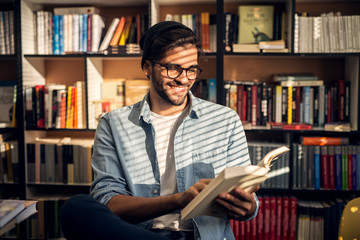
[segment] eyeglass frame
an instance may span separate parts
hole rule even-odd
[[[199,67],[190,66],[189,68],[184,68],[177,64],[163,64],[159,62],[155,61],[151,61],[155,64],[157,64],[161,66],[166,68],[167,76],[168,77],[172,79],[175,79],[179,77],[183,72],[185,69],[186,77],[190,80],[196,80],[200,75],[203,70]],[[175,66],[182,70],[181,71],[178,75],[179,76],[174,77],[170,77],[168,72],[170,67],[168,66],[170,65]],[[199,72],[198,76],[196,78],[192,79],[189,78],[187,74],[188,74],[188,70],[192,68],[194,68],[198,70]]]

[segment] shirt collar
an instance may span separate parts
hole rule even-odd
[[[149,123],[151,122],[150,117],[150,102],[149,95],[150,97],[149,91],[144,97],[142,101],[137,104],[134,105],[134,107],[133,111],[137,109],[138,111],[138,115],[137,119],[140,121],[142,118],[144,122]],[[193,95],[191,91],[189,91],[190,101],[186,108],[186,110],[188,109],[190,118],[199,118],[201,111],[199,107],[199,103],[200,99],[199,99]]]

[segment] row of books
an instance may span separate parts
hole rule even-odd
[[[343,16],[339,13],[325,13],[320,16],[309,16],[306,14],[295,13],[294,28],[294,53],[319,53],[354,52],[360,52],[360,38],[358,28],[360,21],[360,15]]]
[[[293,146],[293,167],[294,171],[292,175],[293,179],[293,188],[310,189],[353,190],[360,190],[360,146],[356,145],[306,145],[295,143]]]
[[[230,224],[236,239],[254,239],[258,240],[277,239],[295,240],[300,239],[336,240],[338,236],[338,228],[342,212],[348,200],[344,199],[329,199],[322,201],[311,201],[297,198],[293,196],[264,195],[258,194],[258,198],[260,203],[258,214],[254,219],[247,221],[230,220]]]
[[[34,14],[35,24],[34,35],[36,38],[35,45],[36,54],[58,54],[73,53],[90,52],[97,53],[99,49],[103,29],[105,26],[102,17],[98,14],[77,14],[55,15],[49,11],[36,11]]]
[[[33,87],[27,87],[25,90],[25,109],[26,127],[31,128],[37,127],[38,128],[86,128],[85,105],[85,85],[83,81],[78,81],[72,86],[68,86],[57,84],[38,85]]]
[[[202,12],[198,14],[166,14],[165,21],[176,21],[181,23],[193,30],[199,40],[200,40],[203,50],[207,52],[216,52],[216,39],[217,34],[216,25],[216,14],[211,14],[208,12]]]
[[[66,200],[66,198],[57,198],[53,199],[38,199],[37,207],[38,209],[38,213],[34,215],[27,219],[27,226],[28,230],[27,235],[28,233],[27,239],[64,239],[64,237],[58,217],[59,211]],[[12,235],[17,235],[14,232]],[[11,232],[9,234],[11,237]]]
[[[309,239],[330,240],[334,240],[338,239],[338,232],[341,215],[346,204],[350,200],[346,199],[334,198],[336,199],[327,199],[323,201],[313,201],[298,199],[297,212],[297,239]]]
[[[92,181],[91,158],[92,153],[93,139],[83,139],[79,140],[64,138],[66,139],[37,139],[37,141],[28,143],[26,144],[27,160],[27,169],[28,183],[56,183],[79,184],[90,184]]]
[[[295,240],[297,231],[297,214],[298,208],[297,204],[298,200],[296,197],[284,195],[285,196],[273,195],[265,195],[257,194],[260,205],[257,216],[251,220],[245,221],[229,220],[234,233],[235,239],[254,239],[258,240],[277,239],[282,239]]]
[[[350,121],[350,82],[342,80],[337,80],[332,86],[324,86],[322,80],[317,80],[313,81],[284,81],[274,86],[266,83],[258,83],[254,81],[235,81],[229,82],[225,85],[226,93],[226,105],[236,111],[239,115],[243,122],[248,123],[253,127],[258,126],[264,126],[285,129],[285,125],[302,124],[310,125],[308,129],[315,127],[323,128],[326,123],[345,123]]]
[[[289,161],[290,157],[289,154],[282,154],[272,165],[267,177],[267,180],[262,183],[261,188],[272,188],[289,189],[289,174],[290,170],[289,165]],[[265,154],[283,145],[274,143],[267,143],[249,142],[248,144],[250,159],[252,165],[257,165],[261,161]]]
[[[148,27],[147,15],[142,14],[138,14],[135,16],[131,16],[131,15],[119,17],[114,18],[111,23],[100,46],[99,50],[100,54],[106,52],[110,54],[140,54],[140,49],[139,42],[141,36]]]
[[[19,171],[18,164],[19,166],[18,151],[18,142],[15,140],[5,140],[1,139],[0,142],[0,183],[18,183],[19,181]]]
[[[15,50],[14,29],[14,11],[0,11],[0,55],[13,54],[15,54]]]
[[[98,122],[101,116],[105,113],[110,111],[124,106],[128,106],[142,100],[150,88],[150,81],[147,79],[132,79],[119,78],[115,79],[109,79],[105,80],[101,83],[99,83],[98,87],[92,89],[93,92],[87,94],[94,96],[100,96],[96,99],[90,100],[89,109],[89,128],[96,128]]]

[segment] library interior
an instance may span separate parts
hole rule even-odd
[[[114,184],[124,184],[106,196],[144,197],[143,191],[160,198],[168,194],[159,181],[175,183],[174,195],[190,183],[187,189],[203,178],[214,178],[188,206],[176,209],[176,226],[169,229],[187,233],[176,239],[209,239],[200,226],[206,220],[217,224],[211,232],[231,230],[226,239],[281,239],[285,240],[310,239],[318,240],[359,239],[360,231],[354,223],[360,220],[360,0],[278,0],[260,1],[238,0],[91,0],[0,0],[0,239],[70,239],[59,216],[66,203],[78,195],[89,195],[110,208],[110,197],[99,196]],[[179,46],[185,47],[183,53],[190,51],[183,43],[159,53],[145,53],[144,48],[156,45],[155,39],[165,35],[161,26],[151,35],[147,29],[168,21],[174,32],[188,29],[198,41],[198,58],[195,65],[183,64],[178,59],[165,63]],[[151,111],[150,125],[142,114],[142,123],[124,126],[131,120],[130,110],[145,106],[152,109],[155,103],[152,92],[173,108],[175,104],[163,95],[178,91],[185,78],[189,82],[184,111],[173,119]],[[221,191],[231,196],[246,186],[245,195],[254,197],[256,211],[250,218],[242,219],[208,207],[218,202]],[[157,214],[143,222],[138,219],[132,226],[140,229],[148,227],[167,228]],[[154,143],[161,141],[156,132],[169,135],[165,147],[163,161],[158,160],[161,149]],[[187,120],[195,118],[192,113],[198,114],[199,124],[190,127]],[[194,110],[197,104],[220,111],[218,115],[209,109]],[[206,127],[201,114],[212,116]],[[109,148],[116,157],[100,155]],[[196,212],[195,200],[206,209]],[[247,159],[231,162],[235,155]],[[140,169],[141,159],[149,169]],[[245,147],[240,154],[238,146],[244,142]],[[140,128],[147,132],[143,142]],[[147,33],[152,39],[141,40]],[[248,173],[249,169],[262,171]],[[157,76],[156,69],[162,70]]]

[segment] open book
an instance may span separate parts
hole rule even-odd
[[[267,153],[257,165],[242,166],[230,167],[225,169],[200,192],[181,212],[181,220],[189,219],[197,216],[204,215],[219,217],[225,217],[225,213],[212,206],[216,197],[223,192],[229,192],[236,187],[240,187],[249,192],[253,191],[258,186],[266,179],[272,163],[282,155],[290,150],[287,146],[282,146]]]

